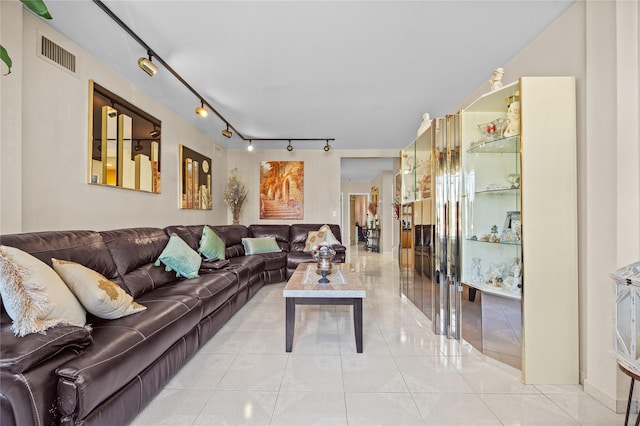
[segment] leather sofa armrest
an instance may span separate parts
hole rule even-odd
[[[346,252],[346,247],[342,245],[335,244],[331,246],[332,249],[336,251],[336,253]]]
[[[90,330],[85,327],[66,325],[60,325],[49,329],[42,333],[34,333],[21,337],[15,336],[11,329],[9,322],[4,322],[0,328],[0,340],[2,344],[2,350],[0,354],[0,369],[15,374],[20,374],[66,349],[79,350],[92,342]]]

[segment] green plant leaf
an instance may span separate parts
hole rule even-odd
[[[1,45],[0,46],[0,59],[6,64],[8,68],[8,73],[6,74],[11,74],[12,61],[6,49]]]
[[[39,16],[46,19],[53,19],[49,12],[48,9],[43,0],[19,0],[32,11]]]

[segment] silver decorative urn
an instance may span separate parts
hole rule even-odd
[[[336,253],[332,248],[326,245],[321,245],[319,246],[314,246],[312,249],[312,255],[313,259],[317,261],[317,273],[321,274],[322,278],[317,282],[322,283],[327,283],[331,282],[326,277],[331,273],[332,265],[331,261]]]

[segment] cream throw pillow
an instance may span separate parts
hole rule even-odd
[[[309,231],[303,252],[308,252],[312,251],[312,246],[316,246],[325,241],[326,236],[326,232],[322,231]]]
[[[116,319],[145,310],[147,308],[139,304],[119,286],[95,271],[75,262],[60,260],[52,258],[52,263],[54,269],[88,312],[100,318],[107,319]]]
[[[24,336],[30,333],[42,332],[51,327],[63,323],[79,326],[85,326],[86,320],[86,314],[84,309],[56,272],[46,264],[28,253],[13,247],[5,246],[0,246],[0,294],[6,311],[12,320],[12,331],[18,336]]]
[[[335,237],[330,228],[329,225],[325,224],[319,230],[319,231],[323,231],[326,233],[325,240],[329,245],[341,245],[341,242]]]

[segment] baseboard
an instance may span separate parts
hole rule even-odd
[[[619,400],[603,392],[598,388],[590,383],[588,379],[583,380],[583,388],[585,392],[609,408],[617,413],[626,413],[627,401],[626,399]],[[631,413],[638,413],[638,399],[633,399],[631,406]]]

